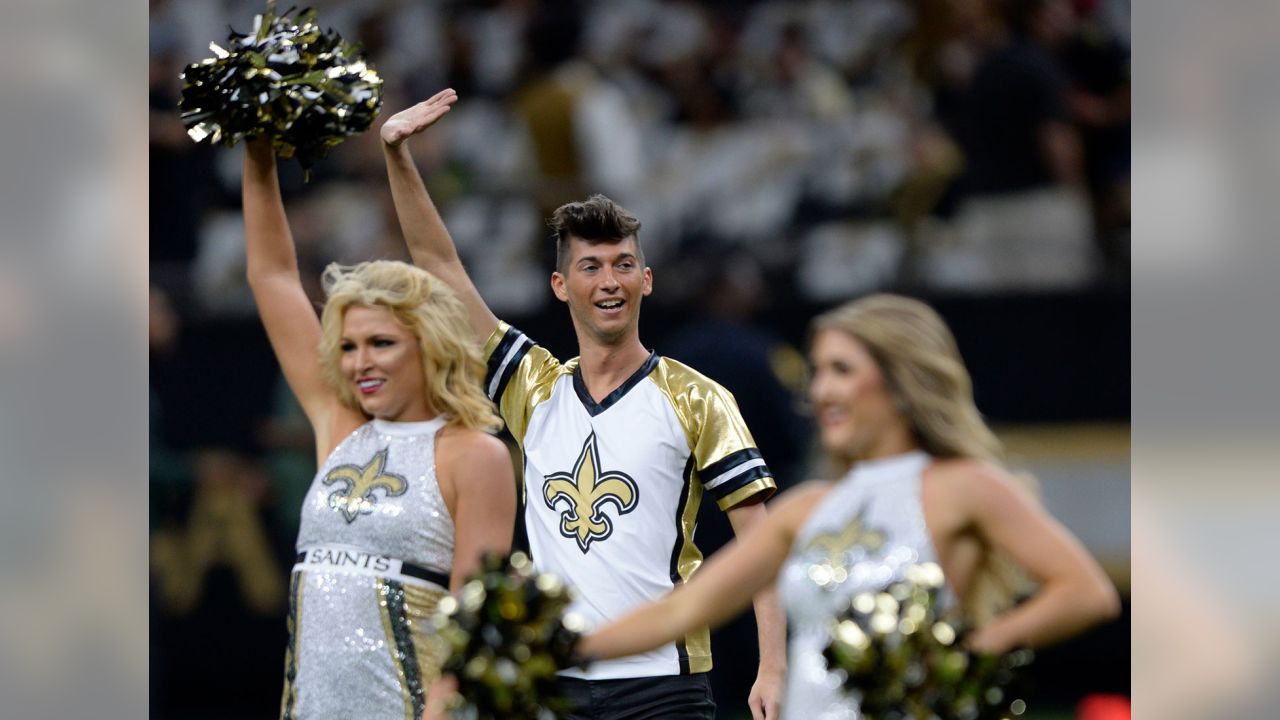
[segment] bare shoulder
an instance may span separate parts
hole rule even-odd
[[[977,482],[986,482],[998,478],[1004,474],[1007,478],[1007,473],[993,464],[980,460],[968,458],[953,458],[949,459],[937,459],[929,467],[927,473],[931,478],[944,482],[954,483]]]
[[[926,472],[925,477],[932,493],[957,505],[980,509],[996,507],[1028,498],[1015,477],[1008,471],[994,464],[976,459],[958,458],[935,461]]]
[[[509,462],[509,454],[505,444],[498,438],[482,431],[449,425],[441,430],[437,439],[437,450],[438,460],[446,463],[463,461],[473,464],[485,464],[498,460]]]

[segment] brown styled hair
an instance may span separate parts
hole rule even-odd
[[[547,224],[554,231],[556,242],[556,271],[566,273],[570,255],[568,248],[570,236],[577,237],[591,244],[602,243],[616,243],[628,237],[635,237],[638,261],[645,264],[638,234],[642,224],[636,217],[609,198],[601,194],[594,194],[584,201],[567,203],[556,209]]]

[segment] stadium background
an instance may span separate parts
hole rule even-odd
[[[854,0],[850,2],[315,2],[322,22],[363,43],[386,81],[385,114],[451,85],[462,96],[456,108],[412,148],[480,289],[497,313],[566,358],[575,352],[571,325],[546,288],[553,249],[541,220],[559,203],[601,190],[637,213],[656,285],[640,327],[646,344],[702,370],[733,389],[767,458],[786,486],[819,472],[802,403],[804,330],[812,314],[864,292],[894,290],[926,298],[949,320],[973,374],[979,406],[1009,443],[1015,463],[1038,474],[1047,506],[1085,541],[1127,596],[1129,568],[1128,2],[998,2],[994,0]],[[314,472],[309,431],[280,378],[245,285],[238,196],[239,152],[193,146],[175,110],[181,66],[208,55],[207,43],[248,28],[259,3],[158,0],[151,3],[151,704],[153,718],[274,717],[283,663],[285,585],[300,499]],[[295,165],[284,165],[282,180],[304,272],[313,281],[326,262],[404,257],[376,137],[371,131],[338,148],[305,186]],[[1129,693],[1128,612],[1118,621],[1040,656],[1030,717],[1066,717],[1089,692]],[[740,715],[754,667],[754,632],[749,617],[717,633],[715,681],[723,718]],[[728,525],[712,510],[701,517],[699,543],[709,550],[725,538]],[[1022,17],[1032,38],[1007,52],[1007,24]],[[1038,152],[1055,159],[1037,168],[1016,161]]]

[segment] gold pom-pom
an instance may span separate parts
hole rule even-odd
[[[939,616],[938,595],[945,583],[941,569],[936,563],[923,563],[906,568],[903,580],[874,593],[865,592],[854,595],[847,609],[833,620],[829,644],[822,651],[829,668],[843,675],[845,689],[857,699],[862,716],[868,720],[905,720],[909,718],[943,718],[961,720],[994,720],[1020,714],[1027,705],[1012,688],[1018,670],[1032,661],[1031,651],[1023,649],[999,656],[977,655],[963,648],[963,639],[968,628],[954,616]]]
[[[271,8],[256,17],[252,34],[230,33],[225,48],[211,42],[212,57],[187,66],[182,75],[183,87],[178,108],[192,140],[232,146],[244,139],[264,135],[272,138],[276,153],[283,158],[296,158],[309,175],[310,167],[346,138],[368,129],[381,108],[382,80],[364,58],[360,48],[343,40],[334,30],[321,31],[314,10],[306,10],[293,17],[278,15]]]
[[[555,695],[556,672],[574,664],[573,649],[585,626],[581,619],[565,612],[572,596],[559,577],[537,573],[526,554],[515,553],[508,557],[486,556],[479,574],[464,585],[456,599],[448,598],[439,604],[433,622],[450,653],[443,670],[457,676],[459,697],[452,710],[455,717],[479,720],[549,720],[566,709],[564,700]]]

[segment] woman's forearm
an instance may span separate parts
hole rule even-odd
[[[692,623],[684,620],[672,601],[673,596],[669,595],[661,600],[644,605],[587,636],[579,643],[578,654],[588,660],[611,659],[649,651],[674,641],[693,629]]]
[[[1119,599],[1109,582],[1075,583],[1063,582],[1044,586],[1031,598],[974,632],[970,643],[974,650],[992,653],[1001,653],[1023,646],[1035,648],[1053,644],[1073,636],[1100,622],[1113,618],[1119,611]]]
[[[284,208],[277,177],[276,160],[269,138],[259,138],[246,142],[242,186],[242,198],[246,238],[247,269],[250,281],[283,273],[297,275],[296,255]]]

